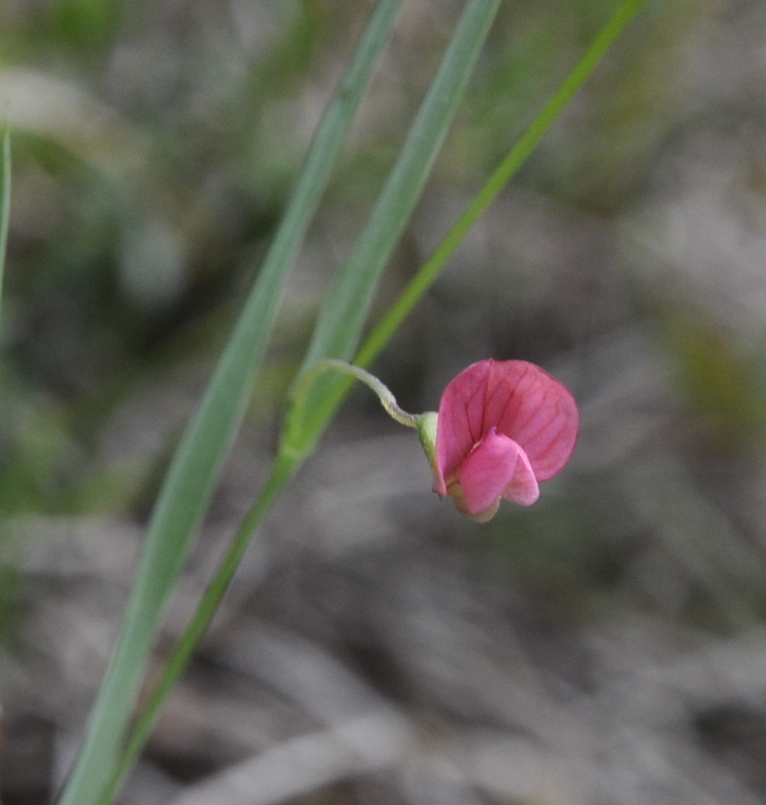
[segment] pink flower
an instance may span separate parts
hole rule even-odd
[[[536,365],[517,360],[499,362],[489,359],[471,365],[450,382],[441,397],[436,430],[436,447],[433,459],[435,478],[434,492],[452,497],[461,512],[482,522],[489,520],[497,511],[501,497],[523,505],[533,504],[539,496],[538,483],[552,478],[564,467],[573,452],[578,432],[579,418],[575,399],[564,385]]]

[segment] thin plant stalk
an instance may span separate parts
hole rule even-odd
[[[237,569],[251,538],[281,491],[291,479],[300,465],[287,457],[281,457],[273,464],[269,477],[256,500],[242,522],[227,552],[205,592],[189,626],[182,636],[158,682],[151,691],[132,731],[118,763],[98,800],[98,805],[111,805],[118,793],[127,775],[138,758],[151,733],[162,706],[192,655],[194,650],[213,618]]]
[[[295,187],[282,222],[197,411],[186,430],[173,459],[153,513],[127,605],[122,627],[91,715],[82,748],[60,798],[60,805],[94,805],[113,770],[166,603],[177,581],[210,500],[224,462],[252,396],[254,382],[276,315],[288,274],[341,151],[354,114],[389,35],[402,0],[381,0],[374,10],[346,74],[325,113]]]
[[[3,125],[2,140],[0,144],[0,298],[2,293],[10,214],[11,192],[11,143],[10,128],[7,123]]]
[[[391,391],[376,377],[360,367],[337,359],[326,359],[316,364],[307,372],[303,376],[295,397],[295,404],[298,408],[305,404],[307,392],[316,376],[328,370],[333,370],[357,380],[368,386],[378,397],[384,409],[398,423],[411,428],[417,428],[418,415],[412,414],[405,411],[400,407]]]
[[[159,680],[151,691],[116,767],[98,801],[98,805],[110,805],[118,793],[127,775],[139,756],[150,735],[163,704],[191,657],[196,646],[211,622],[229,586],[253,535],[279,494],[291,479],[302,463],[299,459],[282,454],[277,457],[265,484],[239,528],[214,577],[205,591],[191,623],[182,636]],[[361,368],[333,359],[329,359],[318,364],[305,376],[306,384],[298,390],[297,401],[300,405],[304,392],[315,375],[324,371],[333,370],[348,374],[364,383],[376,393],[386,411],[400,424],[417,429],[419,416],[408,413],[401,409],[389,389],[376,378]]]

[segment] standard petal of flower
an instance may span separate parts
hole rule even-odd
[[[526,452],[537,480],[544,481],[556,475],[566,464],[574,449],[579,427],[579,417],[574,397],[565,386],[538,366],[524,361],[490,362],[486,380],[485,427],[496,426],[499,432],[515,440]]]
[[[462,464],[459,471],[459,480],[465,505],[471,515],[480,515],[495,505],[506,489],[513,482],[520,450],[516,442],[492,429]]]

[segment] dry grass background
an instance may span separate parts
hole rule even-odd
[[[446,382],[469,362],[485,357],[535,359],[571,386],[582,407],[582,434],[573,461],[530,511],[505,507],[492,523],[478,528],[430,493],[429,469],[414,436],[388,421],[366,390],[356,390],[318,450],[271,514],[121,798],[124,805],[297,804],[431,805],[754,805],[766,799],[766,466],[765,457],[766,157],[763,51],[765,2],[653,2],[480,226],[375,368],[407,410],[433,409]],[[49,803],[73,756],[120,617],[144,524],[169,452],[204,383],[281,207],[300,156],[370,5],[366,3],[168,2],[113,6],[70,0],[39,4],[17,0],[0,10],[0,100],[19,127],[0,378],[1,609],[0,695],[4,710],[3,805]],[[188,616],[218,554],[264,477],[276,438],[279,405],[330,275],[345,254],[446,39],[459,4],[409,0],[337,180],[299,261],[263,379],[157,648],[157,668]],[[396,293],[605,17],[610,3],[506,3],[468,101],[381,293],[381,306]]]

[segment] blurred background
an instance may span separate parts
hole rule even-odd
[[[373,368],[408,411],[435,409],[444,385],[467,364],[487,357],[535,360],[568,384],[581,404],[582,431],[573,460],[530,510],[504,505],[491,524],[476,526],[430,492],[430,471],[414,435],[389,420],[368,390],[359,387],[256,538],[221,612],[173,697],[121,801],[126,805],[297,804],[304,805],[755,805],[766,800],[766,6],[765,0],[652,0],[480,224]],[[312,134],[373,4],[335,0],[5,0],[0,7],[0,111],[15,127],[12,215],[0,338],[0,699],[4,708],[3,805],[50,803],[74,756],[120,617],[141,537],[167,462],[258,269]],[[278,434],[280,409],[328,284],[362,226],[454,27],[462,2],[407,0],[336,175],[296,266],[253,404],[159,642],[157,668],[181,630],[221,550],[264,479]],[[395,298],[616,7],[616,0],[506,0],[436,169],[378,294],[375,317]]]

